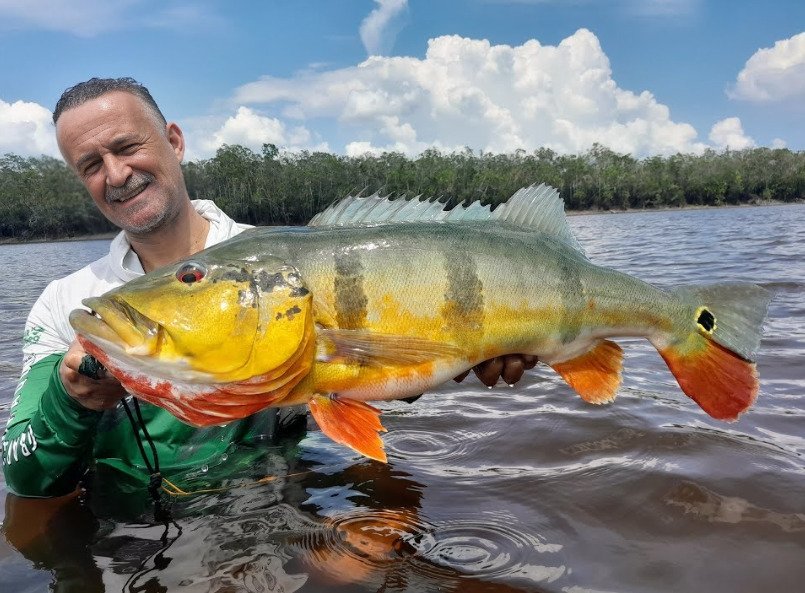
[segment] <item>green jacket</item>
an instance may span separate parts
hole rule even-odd
[[[120,471],[148,476],[148,471],[137,443],[134,431],[122,405],[110,411],[98,412],[84,408],[68,395],[57,372],[64,354],[53,354],[35,363],[28,372],[15,397],[14,412],[3,440],[3,466],[8,489],[19,496],[51,497],[66,494],[74,490],[85,473],[96,465],[105,465]],[[142,402],[140,406],[147,429],[155,445],[162,474],[166,477],[219,460],[232,446],[241,443],[271,441],[276,437],[281,421],[278,409],[268,409],[242,420],[219,427],[197,429],[181,422],[164,409]],[[140,432],[149,461],[153,463],[150,448]],[[282,422],[289,416],[298,411],[283,410]]]

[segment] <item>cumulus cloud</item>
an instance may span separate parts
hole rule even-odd
[[[771,148],[778,149],[783,149],[787,147],[787,143],[784,139],[778,138],[774,138],[771,143]]]
[[[363,21],[360,26],[360,36],[368,55],[377,55],[387,52],[392,46],[401,26],[399,17],[404,14],[407,7],[407,0],[374,0],[378,5]]]
[[[519,149],[531,150],[545,146],[560,152],[581,152],[598,142],[617,151],[638,155],[704,151],[707,145],[696,140],[697,132],[690,124],[672,121],[669,109],[646,90],[638,93],[620,88],[612,78],[609,61],[594,34],[583,28],[554,46],[544,45],[532,39],[519,46],[498,45],[453,35],[430,39],[425,58],[373,56],[355,67],[323,72],[305,72],[289,79],[266,77],[238,88],[233,99],[240,105],[271,105],[287,118],[336,118],[343,134],[350,136],[343,149],[351,153],[391,149],[414,155],[429,147],[450,151],[467,147],[492,152],[509,152]]]
[[[732,98],[756,102],[795,101],[805,101],[805,31],[786,39],[777,41],[772,48],[762,48],[752,55],[738,75],[736,83],[727,93]]]
[[[225,144],[238,144],[259,152],[264,144],[270,143],[289,151],[310,150],[328,150],[326,143],[313,144],[313,136],[309,130],[302,126],[288,126],[277,118],[266,116],[248,107],[240,106],[234,114],[223,121],[212,119],[191,121],[190,126],[188,160],[213,154],[216,150]],[[200,141],[192,141],[199,137]],[[193,148],[196,144],[199,148]]]
[[[20,101],[8,103],[0,99],[0,147],[0,155],[7,153],[13,153],[23,156],[39,156],[43,154],[60,158],[52,122],[52,115],[49,110],[36,103]]]
[[[740,119],[737,117],[730,117],[715,123],[712,127],[709,136],[710,140],[714,143],[715,147],[720,149],[741,150],[755,146],[755,141],[750,137],[745,135]]]

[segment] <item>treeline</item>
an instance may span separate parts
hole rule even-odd
[[[560,155],[549,149],[509,154],[475,153],[469,150],[447,154],[431,149],[412,159],[399,153],[350,157],[320,152],[283,153],[269,143],[258,153],[238,145],[223,146],[213,158],[183,165],[190,197],[214,200],[236,220],[258,225],[302,224],[332,202],[350,193],[380,191],[391,194],[435,196],[450,204],[475,200],[496,204],[505,200],[521,186],[543,181],[558,188],[569,209],[599,210],[760,203],[771,201],[793,202],[805,199],[805,152],[763,148],[721,152],[708,151],[698,156],[681,154],[637,159],[597,145],[581,155]],[[95,209],[82,186],[62,162],[49,157],[26,158],[8,154],[0,159],[0,240],[20,240],[74,236],[109,232],[112,228]]]

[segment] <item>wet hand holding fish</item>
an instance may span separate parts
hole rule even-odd
[[[254,228],[174,265],[153,272],[85,303],[96,315],[77,309],[70,317],[82,343],[133,395],[165,408],[184,421],[197,426],[220,424],[249,415],[265,407],[307,404],[325,434],[374,459],[384,460],[379,411],[365,402],[406,398],[427,390],[492,357],[513,353],[533,354],[553,368],[589,403],[612,402],[620,382],[622,350],[610,337],[646,337],[657,348],[684,391],[715,419],[734,420],[753,403],[759,388],[754,358],[771,292],[752,284],[695,286],[666,291],[589,261],[572,235],[557,192],[544,185],[522,189],[494,211],[477,203],[447,211],[435,201],[349,197],[316,216],[307,227]]]

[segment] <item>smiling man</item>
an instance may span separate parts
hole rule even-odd
[[[102,465],[147,478],[151,468],[140,448],[140,440],[151,437],[163,473],[201,465],[219,456],[233,443],[271,440],[285,422],[299,416],[294,408],[268,409],[222,427],[197,429],[183,423],[162,408],[143,403],[137,425],[129,422],[118,402],[127,395],[117,380],[102,373],[95,379],[79,371],[85,353],[68,321],[69,312],[80,307],[83,299],[99,295],[149,271],[167,265],[234,236],[248,227],[234,222],[210,200],[190,201],[181,168],[185,148],[184,137],[178,124],[167,122],[148,90],[132,78],[92,79],[70,88],[60,97],[53,115],[59,147],[68,165],[80,178],[101,213],[122,230],[111,243],[109,254],[68,276],[50,283],[32,308],[25,327],[23,368],[3,441],[3,466],[9,490],[22,496],[58,496],[74,490],[88,469]],[[480,364],[476,371],[484,383],[493,384],[500,376],[512,384],[533,361],[514,355]]]

